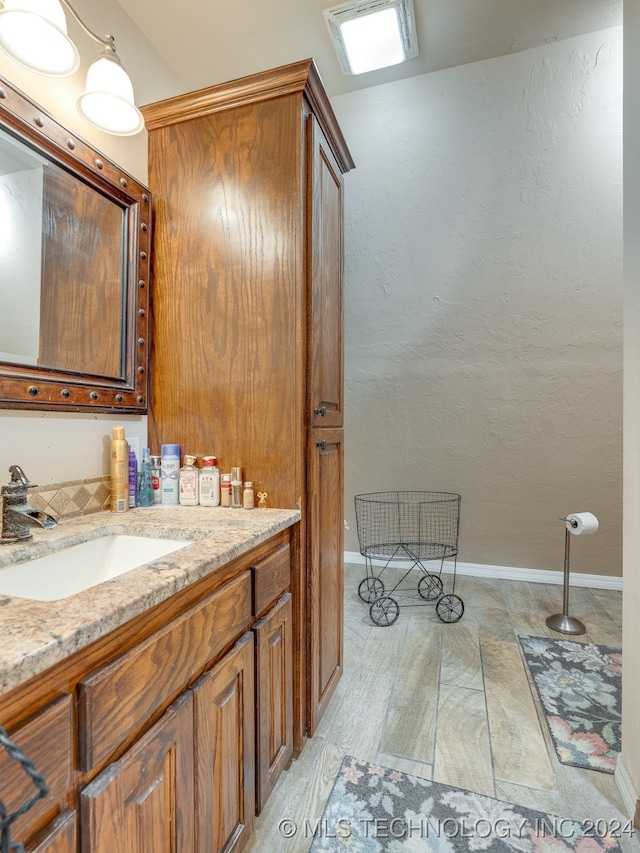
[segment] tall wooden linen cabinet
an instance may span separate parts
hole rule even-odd
[[[304,61],[143,107],[149,137],[149,181],[155,204],[152,298],[153,339],[151,356],[150,443],[158,452],[161,443],[179,442],[184,453],[217,455],[222,473],[241,465],[244,479],[253,481],[255,493],[268,492],[268,506],[300,508],[302,515],[293,558],[294,668],[294,744],[299,749],[306,735],[312,735],[342,673],[343,515],[343,175],[354,165],[312,59]]]

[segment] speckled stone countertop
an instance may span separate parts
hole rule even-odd
[[[53,601],[39,601],[0,594],[0,694],[5,693],[237,557],[300,520],[300,512],[295,510],[250,510],[220,508],[159,506],[146,509],[136,509],[120,515],[100,513],[62,522],[52,530],[33,529],[33,539],[26,543],[0,546],[0,580],[3,567],[27,561],[103,535],[120,534],[190,540],[187,546],[113,579],[64,599]],[[26,563],[23,571],[30,571]]]

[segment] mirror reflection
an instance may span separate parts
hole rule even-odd
[[[124,327],[126,313],[127,209],[0,128],[0,361],[10,364],[34,366],[120,379],[125,374]]]

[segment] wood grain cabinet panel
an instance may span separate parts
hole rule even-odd
[[[308,413],[312,427],[334,428],[343,426],[344,304],[343,269],[343,183],[340,168],[315,116],[308,116],[308,144],[310,148],[310,173],[313,177],[308,197],[311,208],[310,224],[311,240],[310,333],[308,367]]]
[[[73,721],[72,700],[71,696],[63,696],[16,730],[9,732],[9,737],[35,766],[37,770],[44,778],[49,790],[49,795],[38,801],[12,825],[11,835],[13,840],[24,841],[43,828],[58,813],[65,808],[68,792],[73,786]],[[0,749],[0,795],[9,813],[14,812],[36,793],[37,789],[20,764],[11,758],[5,750]]]
[[[291,546],[287,543],[269,555],[252,566],[254,601],[254,615],[258,616],[277,600],[290,584],[291,578]]]
[[[310,692],[310,734],[313,734],[342,674],[343,664],[343,595],[344,573],[343,540],[343,430],[311,430],[309,451],[311,491],[313,495],[310,507],[308,554],[310,626],[309,684]]]
[[[330,645],[322,660],[336,659],[335,627],[310,625],[318,611],[310,597],[309,548],[324,549],[306,530],[312,502],[330,499],[315,494],[308,452],[310,428],[335,429],[343,425],[343,174],[355,166],[313,61],[307,60],[142,107],[149,136],[149,181],[158,210],[154,226],[153,319],[155,344],[151,360],[150,442],[156,446],[174,436],[190,448],[224,447],[220,462],[224,471],[241,461],[256,491],[268,491],[270,506],[298,508],[302,513],[290,587],[293,598],[295,695],[294,708],[296,750],[301,748],[309,728],[318,720],[325,703],[309,709],[311,670],[317,662],[308,660],[308,625],[320,642],[326,634]],[[321,533],[329,532],[331,546],[340,537],[344,518],[330,514],[339,529],[328,531],[328,513]],[[336,566],[322,580],[323,587],[342,578]]]
[[[113,853],[120,850],[129,853],[154,853],[162,851],[194,853],[193,700],[188,691],[176,701],[153,727],[118,761],[112,764],[81,792],[82,853]]]
[[[261,812],[282,771],[288,765],[293,753],[293,693],[292,660],[293,646],[292,599],[288,592],[266,615],[254,625],[256,640],[256,665],[257,751],[256,755],[257,799],[257,815]]]
[[[200,678],[192,687],[195,705],[196,850],[201,853],[238,853],[245,845],[253,829],[255,810],[255,780],[254,642],[252,633],[247,633],[222,660]]]
[[[150,717],[188,685],[222,649],[240,635],[251,622],[251,573],[245,571],[193,606],[163,628],[119,657],[105,665],[80,682],[79,699],[81,768],[88,771],[146,723]]]

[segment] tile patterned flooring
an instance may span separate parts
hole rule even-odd
[[[628,820],[612,775],[559,764],[521,654],[517,634],[564,637],[546,627],[545,616],[562,611],[561,586],[458,576],[455,590],[465,603],[465,614],[457,624],[441,624],[432,605],[402,607],[396,624],[381,629],[371,622],[367,606],[357,595],[358,584],[364,575],[364,566],[345,566],[345,673],[317,733],[283,774],[257,823],[248,853],[306,853],[312,841],[312,827],[320,817],[344,754],[575,820]],[[571,588],[570,613],[585,622],[588,634],[573,639],[621,646],[622,595],[619,591]],[[640,853],[637,836],[620,840],[625,853]],[[283,837],[282,820],[294,820],[299,830],[290,838]],[[446,593],[451,591],[451,576],[443,575]]]

